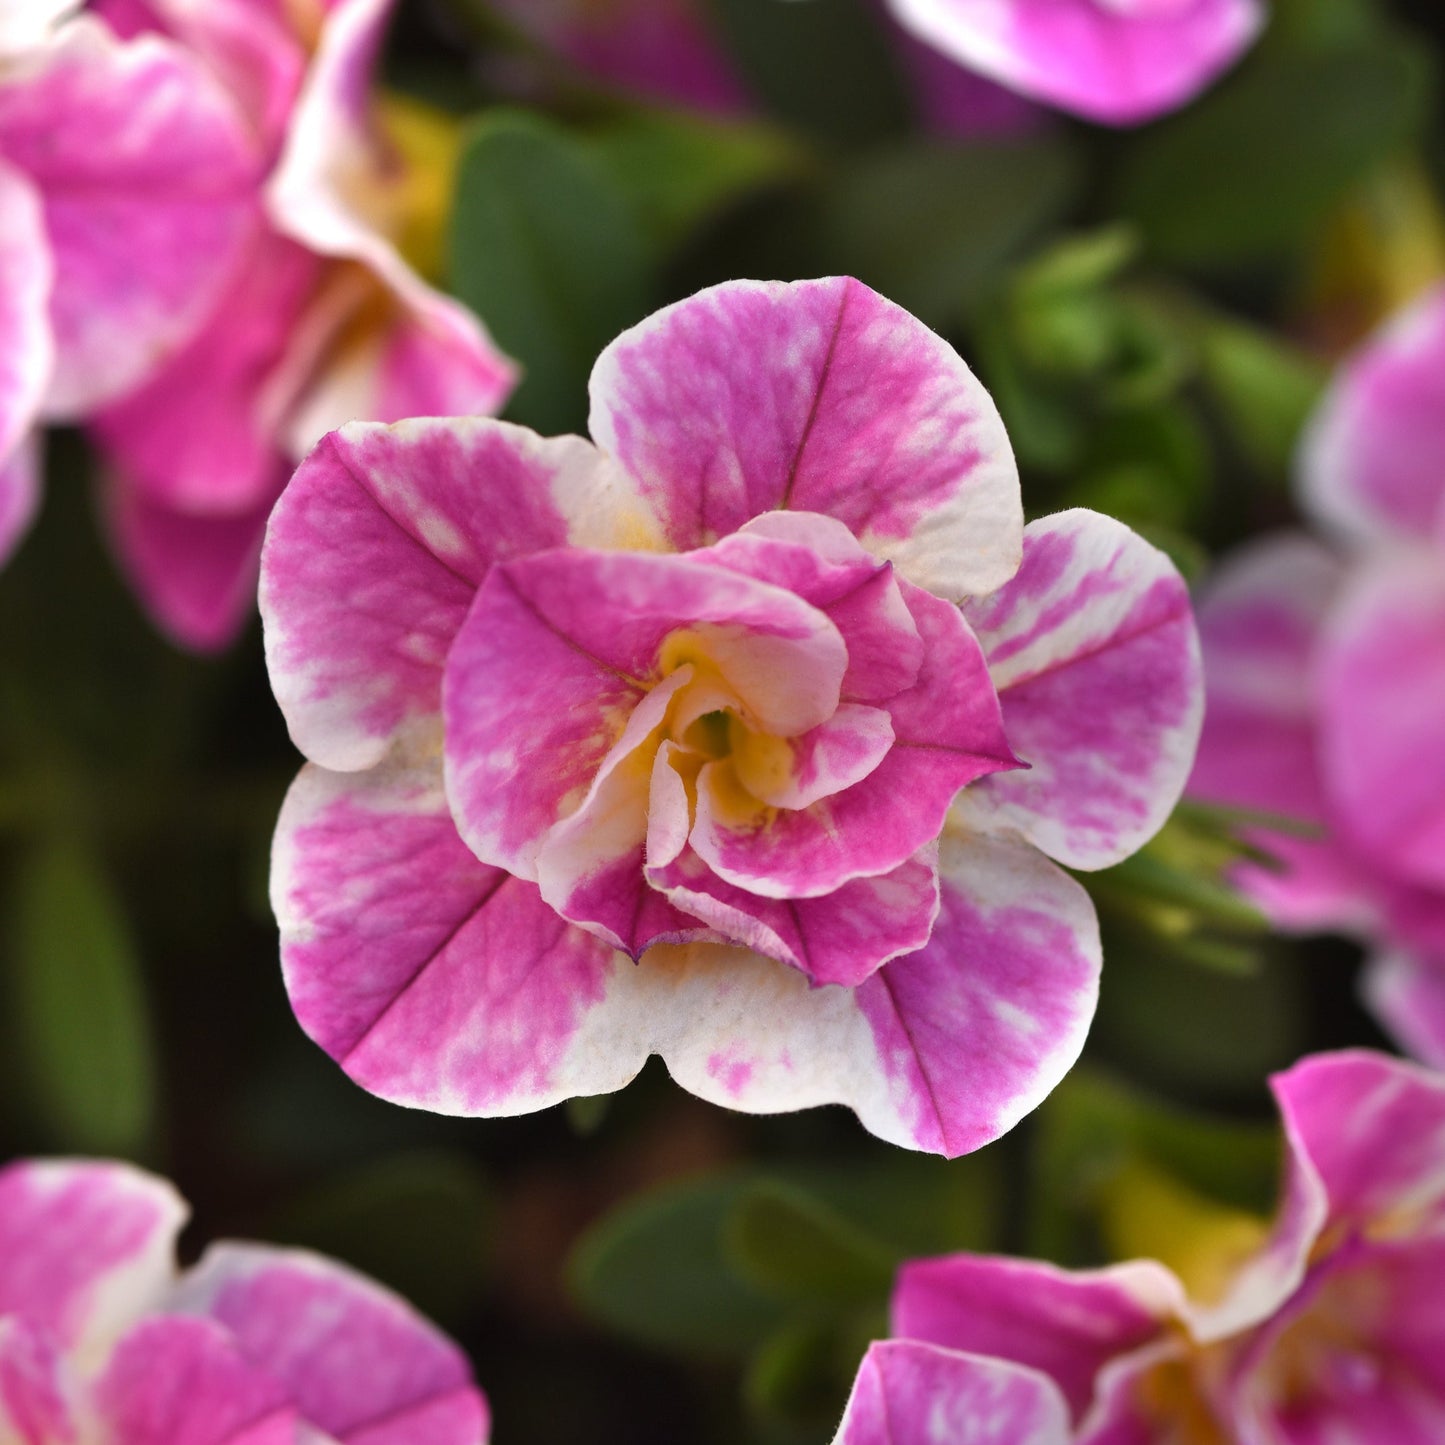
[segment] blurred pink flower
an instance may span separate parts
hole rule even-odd
[[[226,645],[251,611],[264,521],[294,464],[321,435],[346,420],[494,411],[507,396],[514,374],[470,312],[424,282],[401,252],[433,248],[442,223],[433,189],[447,168],[443,141],[412,113],[383,106],[370,79],[392,6],[390,0],[100,0],[97,9],[123,33],[160,37],[206,64],[250,127],[259,168],[248,201],[242,252],[223,272],[225,291],[187,348],[90,421],[108,466],[107,511],[116,547],[138,593],[161,628],[185,645],[206,650]],[[419,166],[403,142],[417,141],[433,150]]]
[[[1229,67],[1254,40],[1266,16],[1262,0],[887,0],[900,23],[954,61],[1024,95],[1091,120],[1114,125],[1136,125],[1185,104]]]
[[[364,1087],[393,1100],[452,1114],[507,1115],[622,1087],[655,1052],[691,1092],[754,1113],[846,1102],[882,1138],[950,1155],[979,1147],[1038,1104],[1076,1058],[1094,1007],[1100,946],[1089,897],[1049,857],[1075,868],[1105,867],[1140,847],[1170,811],[1192,760],[1201,703],[1197,645],[1186,589],[1167,559],[1117,522],[1082,511],[1024,526],[1014,459],[993,403],[951,347],[855,280],[795,284],[728,283],[665,309],[611,343],[592,371],[591,443],[477,419],[346,426],[304,462],[271,517],[260,588],[272,682],[296,742],[310,760],[286,801],[275,844],[273,890],[291,999],[304,1028]]]
[[[0,1437],[28,1445],[77,1440],[153,1445],[292,1445],[300,1439],[366,1445],[485,1445],[489,1424],[487,1405],[460,1350],[397,1297],[340,1265],[303,1252],[232,1243],[212,1246],[196,1266],[177,1276],[173,1249],[188,1211],[168,1184],[126,1165],[100,1162],[17,1162],[0,1169]]]
[[[8,553],[34,513],[37,483],[35,425],[44,420],[75,421],[134,385],[187,341],[212,306],[243,243],[248,193],[256,179],[253,150],[237,117],[204,68],[177,47],[151,39],[124,44],[92,16],[59,23],[62,6],[27,2],[0,10],[0,560]]]
[[[1222,566],[1200,609],[1210,704],[1191,792],[1202,798],[1291,817],[1313,831],[1302,837],[1259,829],[1251,835],[1280,861],[1277,869],[1250,864],[1237,870],[1236,881],[1281,926],[1300,931],[1340,930],[1367,940],[1374,955],[1364,983],[1369,1000],[1403,1044],[1432,1063],[1445,1064],[1445,686],[1445,292],[1442,287],[1398,318],[1343,368],[1309,428],[1301,460],[1302,500],[1330,541],[1297,534],[1256,541]]]
[[[1220,1300],[1194,1301],[1164,1266],[1144,1260],[1093,1272],[1071,1272],[1033,1261],[963,1255],[911,1262],[900,1273],[893,1300],[893,1340],[871,1348],[835,1445],[929,1445],[939,1438],[1022,1445],[1434,1445],[1445,1422],[1445,1078],[1384,1056],[1360,1051],[1315,1056],[1273,1080],[1289,1151],[1284,1197],[1272,1235],[1238,1270]]]

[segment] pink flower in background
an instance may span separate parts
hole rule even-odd
[[[1118,125],[1138,124],[1185,104],[1233,64],[1254,40],[1266,16],[1262,0],[888,0],[900,23],[956,62],[1029,97],[1097,122]]]
[[[1310,427],[1301,458],[1302,501],[1332,539],[1329,543],[1301,534],[1254,542],[1222,566],[1201,607],[1210,707],[1191,791],[1203,799],[1284,815],[1306,825],[1304,836],[1253,829],[1254,839],[1278,859],[1280,867],[1242,866],[1235,880],[1281,926],[1299,931],[1340,930],[1367,940],[1374,954],[1364,982],[1368,1000],[1400,1040],[1428,1062],[1445,1062],[1445,697],[1445,292],[1439,289],[1398,319],[1344,367]]]
[[[655,1052],[689,1091],[750,1112],[845,1102],[882,1138],[951,1156],[982,1145],[1034,1107],[1074,1061],[1094,1008],[1100,945],[1088,895],[1056,865],[1102,868],[1134,851],[1165,819],[1188,772],[1200,719],[1197,645],[1185,587],[1164,556],[1109,518],[1073,511],[1024,527],[1015,466],[996,409],[955,352],[905,312],[853,280],[726,284],[665,309],[612,343],[592,372],[591,444],[480,419],[345,426],[302,464],[271,519],[260,588],[271,679],[296,743],[309,758],[279,821],[272,878],[287,984],[301,1024],[361,1085],[389,1099],[456,1115],[512,1114],[622,1087]]]
[[[188,1211],[169,1185],[126,1165],[95,1162],[17,1162],[0,1170],[0,1437],[27,1445],[103,1440],[143,1445],[290,1445],[301,1440],[349,1445],[485,1445],[489,1411],[461,1351],[400,1299],[342,1266],[303,1252],[232,1243],[212,1246],[195,1267],[177,1276],[173,1249]]]
[[[1361,1051],[1315,1056],[1273,1080],[1289,1146],[1285,1194],[1274,1229],[1217,1300],[1192,1300],[1164,1266],[1142,1261],[1093,1272],[1069,1272],[1031,1261],[963,1255],[912,1262],[901,1270],[893,1301],[893,1341],[872,1348],[836,1445],[923,1445],[944,1438],[1026,1445],[1195,1445],[1434,1445],[1445,1421],[1445,1078],[1383,1056]]]
[[[226,645],[250,613],[265,519],[295,462],[323,433],[347,420],[494,411],[511,388],[512,370],[468,310],[425,283],[402,253],[430,262],[443,226],[449,138],[439,120],[373,95],[371,74],[392,6],[389,0],[318,0],[310,6],[273,0],[101,0],[100,11],[125,34],[163,34],[208,65],[250,127],[259,165],[250,195],[244,251],[225,275],[226,290],[191,344],[140,386],[90,418],[108,467],[107,512],[121,561],[156,623],[184,645],[207,650]]]
[[[101,22],[87,16],[52,27],[63,6],[28,3],[0,10],[0,554],[5,557],[31,518],[37,499],[36,423],[46,420],[75,421],[137,383],[187,340],[215,300],[243,241],[248,189],[255,184],[254,156],[243,127],[203,67],[177,47],[154,39],[122,44]]]

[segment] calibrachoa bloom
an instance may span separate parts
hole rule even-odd
[[[1343,369],[1309,429],[1300,468],[1304,503],[1333,540],[1324,543],[1302,533],[1256,542],[1223,566],[1201,609],[1211,705],[1191,790],[1202,797],[1299,819],[1310,831],[1300,837],[1258,829],[1257,840],[1279,859],[1279,868],[1243,867],[1236,880],[1280,925],[1299,930],[1338,929],[1367,939],[1375,953],[1365,981],[1370,1001],[1403,1043],[1429,1061],[1445,1065],[1445,701],[1445,297],[1442,288],[1402,315]]]
[[[452,1114],[504,1115],[622,1087],[653,1052],[695,1094],[753,1112],[844,1102],[884,1139],[953,1155],[1004,1131],[1045,1095],[1078,1054],[1094,1006],[1100,947],[1089,897],[1046,854],[1074,867],[1103,867],[1139,847],[1169,812],[1194,753],[1202,688],[1185,587],[1164,556],[1109,518],[1072,511],[1023,527],[1016,469],[994,405],[956,354],[916,320],[855,281],[836,279],[793,284],[729,283],[667,308],[612,343],[592,372],[591,444],[480,419],[347,426],[321,443],[290,484],[270,522],[260,590],[271,678],[295,740],[310,760],[286,801],[275,846],[273,884],[288,989],[302,1026],[365,1087],[387,1098]]]
[[[188,1211],[168,1184],[124,1164],[41,1160],[0,1168],[0,1437],[17,1445],[112,1441],[130,1445],[386,1445],[485,1445],[490,1419],[463,1352],[399,1298],[334,1262],[303,1252],[233,1242],[212,1246],[194,1267],[177,1276],[173,1248]]]
[[[1262,0],[888,0],[900,22],[954,60],[1028,96],[1095,121],[1118,125],[1138,124],[1186,103],[1234,62],[1256,37],[1265,17]]]
[[[435,267],[447,200],[451,135],[438,116],[376,95],[370,77],[393,4],[385,0],[100,0],[99,10],[124,34],[165,35],[207,64],[232,105],[249,122],[255,165],[243,252],[227,274],[225,291],[187,348],[91,422],[112,474],[106,505],[116,546],[142,600],[166,632],[192,647],[215,648],[230,640],[253,606],[257,560],[267,515],[297,459],[325,432],[349,419],[493,411],[509,391],[513,374],[470,312],[423,281],[410,262]]]
[[[75,421],[136,384],[187,339],[216,298],[242,242],[253,165],[245,130],[202,66],[177,47],[152,39],[124,44],[92,16],[57,23],[65,6],[27,1],[0,9],[0,561],[6,556],[32,515],[36,500],[35,423],[44,420]]]
[[[838,1445],[911,1445],[964,1439],[1018,1445],[1436,1445],[1445,1429],[1445,1077],[1361,1050],[1310,1058],[1273,1081],[1290,1151],[1285,1193],[1276,1226],[1215,1300],[1192,1300],[1165,1267],[1147,1261],[1076,1274],[1028,1261],[962,1255],[910,1263],[900,1273],[893,1301],[894,1341],[872,1347],[850,1403]]]

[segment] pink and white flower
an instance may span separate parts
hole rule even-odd
[[[1301,931],[1338,930],[1364,938],[1374,953],[1364,986],[1371,1003],[1402,1042],[1430,1063],[1445,1064],[1445,749],[1445,419],[1441,369],[1445,361],[1445,290],[1437,290],[1393,323],[1344,367],[1309,429],[1301,458],[1302,501],[1332,540],[1297,534],[1259,541],[1225,563],[1200,609],[1211,704],[1191,789],[1199,797],[1292,817],[1312,830],[1303,837],[1256,829],[1253,836],[1279,860],[1279,867],[1243,866],[1236,880],[1281,926]]]
[[[372,1093],[454,1115],[508,1115],[622,1087],[655,1052],[687,1090],[753,1113],[844,1102],[882,1138],[951,1156],[982,1145],[1038,1103],[1074,1061],[1094,1009],[1100,945],[1088,895],[1054,863],[1101,868],[1135,850],[1165,819],[1190,767],[1201,711],[1197,647],[1186,589],[1166,559],[1115,521],[1082,511],[1023,526],[1016,469],[996,409],[956,353],[909,315],[853,280],[728,284],[664,309],[608,346],[591,376],[592,436],[549,439],[485,418],[347,426],[326,438],[300,468],[270,520],[260,594],[272,684],[307,764],[287,800],[275,843],[273,889],[288,989],[302,1026]]]
[[[899,22],[955,61],[1029,97],[1100,123],[1136,125],[1185,104],[1233,64],[1255,39],[1265,19],[1263,0],[888,0]]]
[[[249,123],[258,164],[248,202],[243,251],[227,275],[226,289],[187,348],[90,420],[111,472],[106,507],[116,547],[141,599],[163,630],[187,646],[211,650],[230,641],[251,610],[265,518],[296,462],[322,434],[347,420],[494,411],[509,392],[514,373],[470,312],[423,281],[401,252],[434,249],[442,222],[433,183],[447,168],[442,124],[376,96],[370,78],[392,7],[391,0],[202,0],[101,0],[100,11],[126,34],[167,37],[208,68]],[[423,163],[407,151],[430,149]]]
[[[304,1252],[233,1243],[213,1245],[195,1267],[177,1275],[173,1252],[188,1210],[169,1184],[121,1163],[29,1160],[0,1168],[0,1437],[24,1445],[69,1441],[118,1441],[132,1445],[404,1445],[485,1445],[489,1412],[461,1350],[398,1298],[339,1264]]]
[[[0,559],[7,555],[33,514],[37,489],[35,426],[43,420],[74,421],[128,389],[187,341],[219,293],[244,235],[247,190],[254,182],[254,157],[240,120],[204,68],[177,47],[152,39],[123,43],[93,16],[64,21],[56,4],[29,4],[0,11],[0,423]]]
[[[1033,1261],[961,1255],[909,1263],[900,1273],[893,1300],[893,1340],[869,1353],[837,1445],[922,1445],[942,1438],[1061,1445],[1432,1445],[1445,1424],[1445,1083],[1439,1074],[1360,1050],[1310,1058],[1273,1080],[1289,1151],[1284,1199],[1274,1229],[1216,1300],[1191,1299],[1165,1266],[1144,1260],[1091,1272],[1071,1272]],[[995,1435],[995,1413],[1018,1425]],[[955,1425],[952,1435],[935,1430],[941,1418]]]

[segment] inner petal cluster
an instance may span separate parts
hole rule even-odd
[[[914,587],[863,550],[843,524],[811,514],[773,512],[711,547],[671,556],[564,548],[500,565],[488,577],[449,657],[444,695],[448,797],[463,835],[480,858],[535,883],[560,915],[637,956],[652,943],[707,940],[742,944],[800,966],[818,982],[858,982],[884,961],[926,943],[938,903],[933,846],[953,796],[976,777],[1017,765],[1003,735],[998,701],[979,646],[957,608]]]

